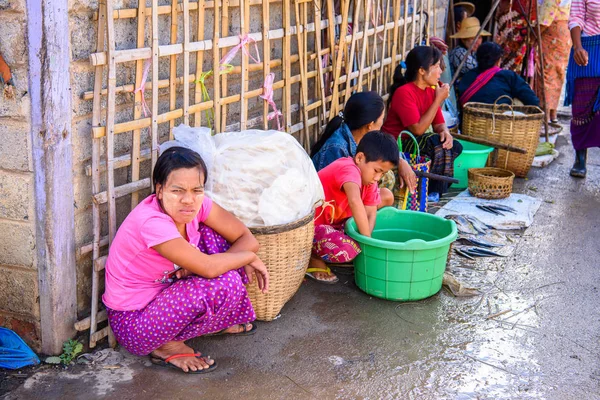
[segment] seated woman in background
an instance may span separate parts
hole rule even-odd
[[[189,373],[202,373],[212,371],[217,365],[210,357],[204,357],[183,342],[189,339],[212,333],[241,335],[254,333],[257,327],[252,322],[256,317],[244,285],[255,274],[262,292],[268,291],[269,276],[265,266],[256,254],[259,244],[243,223],[203,194],[207,175],[206,167],[200,156],[192,150],[180,147],[173,147],[166,150],[158,159],[153,172],[154,193],[137,205],[122,223],[111,245],[106,265],[106,290],[102,300],[107,308],[109,323],[119,344],[132,353],[138,355],[150,355],[151,362],[157,365],[174,367]]]
[[[385,102],[375,91],[354,93],[347,101],[343,113],[333,118],[327,125],[323,133],[311,150],[311,157],[318,172],[333,162],[341,158],[355,156],[357,147],[363,137],[369,132],[381,129],[385,113]],[[416,184],[416,176],[407,161],[401,159],[398,165],[399,176],[401,179],[399,183],[401,188],[405,182],[410,190],[414,191]],[[390,171],[382,180],[385,184],[380,193],[382,198],[381,207],[393,205],[394,201],[392,190],[395,182],[394,173]]]
[[[491,34],[484,29],[471,50],[469,50],[474,41],[477,34],[480,28],[480,21],[475,17],[470,17],[462,21],[460,30],[455,34],[449,37],[459,39],[459,45],[449,52],[449,57],[452,73],[454,75],[464,58],[466,57],[467,59],[460,70],[457,81],[460,82],[460,80],[465,73],[477,68],[477,61],[474,55],[482,41],[481,36],[490,36]]]
[[[418,46],[410,51],[406,59],[406,71],[403,75],[401,64],[396,68],[388,102],[389,108],[387,118],[382,128],[384,132],[392,134],[396,139],[404,129],[409,131],[416,136],[421,155],[431,158],[431,173],[453,177],[453,161],[462,151],[462,145],[454,140],[447,127],[440,107],[449,94],[449,88],[447,84],[438,85],[441,72],[440,64],[441,53],[436,47]],[[448,184],[444,182],[431,180],[429,184],[429,194],[437,193],[441,194],[447,192]],[[402,139],[404,152],[412,152],[414,148],[414,143],[407,135],[403,135]]]
[[[459,97],[459,102],[461,107],[469,101],[493,104],[500,96],[507,95],[511,98],[520,100],[525,105],[539,105],[539,100],[529,85],[514,71],[501,69],[499,66],[505,51],[497,44],[492,42],[486,42],[480,46],[477,52],[478,68],[465,74],[458,87]],[[510,103],[510,99],[504,98],[498,101],[498,104],[505,104]]]

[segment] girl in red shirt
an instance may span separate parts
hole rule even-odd
[[[449,86],[445,84],[438,85],[441,73],[440,63],[442,55],[438,48],[427,46],[417,46],[408,53],[406,60],[406,72],[402,74],[402,64],[397,67],[394,74],[394,82],[390,89],[390,96],[388,102],[388,114],[382,130],[397,138],[403,130],[407,130],[416,135],[421,155],[431,158],[431,165],[430,172],[441,175],[453,177],[453,161],[462,151],[462,145],[454,140],[447,127],[440,107],[449,94]],[[441,194],[447,192],[448,184],[444,182],[431,180],[429,184],[429,192]],[[407,135],[403,135],[403,150],[410,153],[415,145]]]

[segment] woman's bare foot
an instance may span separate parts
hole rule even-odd
[[[244,324],[237,324],[230,327],[222,331],[222,333],[232,334],[236,334],[251,331],[253,327],[253,323],[249,323],[245,324],[246,328],[244,331]]]
[[[203,369],[207,369],[216,362],[208,357],[186,357],[176,358],[168,362],[181,369],[185,372],[202,370]],[[182,341],[172,341],[163,345],[151,353],[151,356],[164,360],[176,354],[192,354],[196,352]]]
[[[312,276],[319,281],[332,282],[336,282],[338,279],[336,275],[331,272],[330,273],[322,272],[312,272]],[[309,268],[327,269],[328,268],[325,262],[321,259],[312,255],[309,262]]]

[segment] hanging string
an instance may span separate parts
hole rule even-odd
[[[151,59],[149,58],[144,61],[142,78],[139,87],[134,89],[132,93],[136,94],[137,92],[141,92],[141,99],[140,103],[144,117],[148,117],[148,115],[152,115],[151,111],[145,100],[145,86],[151,65]],[[158,88],[151,88],[154,90],[158,90]]]
[[[243,35],[239,35],[240,43],[229,50],[229,52],[221,59],[220,63],[222,68],[227,65],[230,65],[231,61],[235,58],[239,50],[257,64],[261,62],[257,44],[256,40],[248,36],[248,33]],[[246,45],[250,43],[251,41],[254,45],[256,53],[256,58],[252,56]]]
[[[194,82],[200,85],[203,102],[211,101],[210,97],[207,87],[206,89],[205,81],[209,76],[213,75],[213,70],[208,70],[210,71],[200,73],[198,77]],[[212,108],[205,110],[206,117],[209,128],[212,130],[212,123],[214,120],[214,109]],[[227,64],[221,66],[226,68],[221,70],[219,75],[224,75],[230,73],[234,69],[233,65]]]
[[[272,107],[273,111],[267,115],[267,119],[270,121],[276,118],[277,122],[278,131],[282,131],[283,128],[281,118],[284,115],[278,109],[273,99],[274,89],[273,91],[273,86],[275,75],[274,73],[270,73],[265,79],[263,87],[263,94],[259,96],[266,101]]]

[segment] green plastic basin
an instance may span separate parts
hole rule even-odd
[[[453,188],[463,189],[468,187],[468,168],[481,168],[485,167],[487,160],[489,154],[493,151],[493,147],[486,146],[460,140],[457,140],[463,145],[463,152],[454,160],[454,178],[459,180],[459,184],[453,184]]]
[[[420,212],[400,210],[388,206],[377,213],[376,227],[371,238],[359,234],[353,217],[346,224],[346,233],[360,244],[362,251],[354,261],[355,271],[355,282],[361,290],[373,296],[390,300],[401,301],[419,300],[432,296],[441,289],[447,258],[451,243],[457,238],[457,229],[454,222],[434,215]]]

